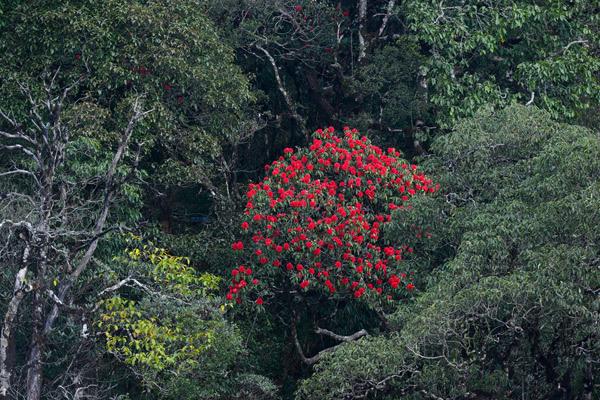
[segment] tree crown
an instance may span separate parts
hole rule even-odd
[[[404,209],[411,207],[411,197],[435,192],[438,187],[415,166],[401,158],[401,153],[393,147],[383,150],[353,129],[345,127],[341,137],[336,135],[333,127],[315,130],[310,146],[296,150],[286,147],[283,155],[271,164],[265,166],[266,175],[262,182],[250,184],[242,229],[246,232],[247,239],[234,242],[232,246],[245,262],[233,269],[227,299],[240,302],[244,293],[256,293],[256,303],[263,304],[263,296],[281,292],[294,293],[316,290],[331,296],[376,298],[383,294],[388,301],[414,289],[410,275],[402,270],[405,254],[414,252],[410,246],[395,243],[383,236],[383,228]]]

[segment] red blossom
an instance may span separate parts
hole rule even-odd
[[[308,147],[296,150],[285,148],[281,157],[265,167],[266,175],[262,181],[249,185],[246,196],[249,200],[245,212],[247,219],[241,225],[250,240],[238,241],[231,246],[256,269],[250,286],[239,276],[252,274],[252,269],[242,266],[234,269],[227,299],[239,299],[256,290],[257,282],[261,282],[261,288],[294,286],[313,291],[319,290],[330,296],[347,296],[355,299],[378,297],[389,299],[399,298],[416,287],[411,283],[401,285],[406,274],[403,270],[404,257],[414,251],[407,244],[388,242],[382,234],[385,225],[402,216],[403,212],[411,207],[411,197],[435,192],[439,187],[401,157],[400,152],[393,148],[382,150],[354,129],[344,128],[343,135],[337,136],[333,127],[316,130]],[[249,248],[249,253],[244,252],[244,242]]]
[[[394,275],[393,275],[389,278],[388,282],[392,288],[397,288],[399,285],[401,281],[401,280],[398,276]]]

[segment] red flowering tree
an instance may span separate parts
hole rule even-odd
[[[403,269],[403,257],[413,249],[409,246],[384,240],[382,229],[395,218],[400,210],[409,207],[413,196],[434,192],[437,188],[418,168],[402,159],[400,152],[393,148],[382,150],[354,129],[344,128],[343,136],[337,136],[331,127],[325,130],[317,130],[309,147],[296,150],[285,148],[283,156],[270,165],[265,166],[266,175],[263,181],[249,186],[244,220],[241,227],[247,236],[232,244],[232,249],[239,253],[240,264],[233,269],[227,299],[239,302],[248,297],[260,305],[275,293],[319,292],[332,297],[391,300],[402,297],[414,288]]]

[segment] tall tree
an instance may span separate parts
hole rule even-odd
[[[445,195],[436,198],[424,197],[390,233],[396,237],[414,237],[413,224],[429,225],[431,237],[415,238],[423,244],[417,247],[418,271],[433,271],[427,280],[417,285],[419,292],[414,303],[399,307],[390,320],[391,332],[371,340],[345,345],[317,365],[315,375],[303,382],[296,398],[356,399],[361,398],[412,398],[543,399],[596,398],[600,392],[597,381],[600,350],[598,336],[600,320],[597,308],[600,285],[599,208],[600,135],[582,127],[561,124],[551,121],[548,113],[532,107],[514,106],[498,112],[484,111],[458,125],[452,133],[436,140],[428,167],[433,169]]]
[[[92,162],[98,164],[94,169],[89,161],[78,165],[72,154],[76,145],[85,145],[85,138],[74,133],[77,124],[64,115],[67,98],[76,85],[57,91],[55,73],[45,85],[46,99],[37,99],[30,89],[23,85],[23,94],[30,103],[29,119],[21,122],[4,111],[0,111],[10,128],[0,133],[4,140],[0,147],[4,153],[15,152],[23,156],[12,158],[13,166],[0,174],[8,182],[3,182],[0,227],[3,231],[4,247],[8,253],[2,256],[17,271],[13,294],[6,312],[2,329],[3,345],[0,352],[2,379],[1,393],[7,397],[9,392],[11,368],[7,363],[6,348],[14,333],[14,323],[25,291],[31,292],[31,341],[28,347],[26,392],[28,399],[38,400],[42,393],[42,371],[48,336],[54,328],[62,308],[72,307],[68,299],[74,286],[78,285],[91,264],[101,238],[115,228],[110,222],[109,215],[122,193],[129,177],[135,177],[140,151],[130,153],[131,139],[139,123],[151,111],[144,109],[141,97],[131,99],[130,117],[124,126],[115,125],[115,139],[112,151],[96,154]],[[82,173],[75,168],[91,168],[91,174]]]

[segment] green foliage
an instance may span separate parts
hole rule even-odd
[[[105,301],[103,305],[106,311],[100,317],[99,328],[103,328],[106,339],[106,345],[109,352],[121,355],[126,363],[134,366],[141,365],[158,371],[174,367],[179,363],[184,363],[190,359],[197,363],[194,359],[211,346],[215,335],[213,331],[209,330],[198,332],[188,332],[176,321],[173,327],[166,325],[164,319],[159,322],[156,317],[144,318],[141,311],[136,310],[136,303],[116,296]],[[178,350],[171,350],[172,346],[178,346]]]
[[[126,258],[118,258],[113,262],[126,263],[128,267],[122,268],[130,274],[110,288],[130,287],[130,292],[109,297],[101,302],[97,326],[105,337],[107,350],[130,365],[159,372],[169,368],[197,368],[200,356],[214,346],[218,335],[232,335],[218,311],[217,304],[210,301],[219,284],[219,278],[210,274],[199,274],[190,266],[188,259],[168,254],[165,249],[144,246],[130,250]],[[207,318],[197,318],[198,313],[203,313]]]
[[[431,102],[437,107],[439,123],[448,128],[460,117],[471,115],[486,103],[505,105],[514,100],[525,102],[530,100],[549,111],[554,118],[568,119],[574,117],[587,108],[598,104],[600,60],[598,56],[598,1],[571,1],[558,0],[543,2],[525,0],[515,1],[477,2],[424,0],[407,3],[406,13],[414,33],[432,56],[422,68],[431,88]]]
[[[383,138],[389,142],[397,141],[397,131],[414,125],[419,120],[431,120],[430,109],[425,90],[418,83],[419,68],[426,62],[426,58],[422,55],[414,37],[410,36],[405,36],[393,43],[375,51],[369,63],[359,69],[354,79],[350,81],[353,95],[362,101],[361,114],[353,117],[352,124],[365,129],[372,128],[373,119],[377,120],[378,129],[382,131]],[[422,141],[426,138],[418,138]]]
[[[23,2],[4,14],[4,27],[0,28],[0,51],[3,55],[0,72],[3,77],[0,88],[6,95],[0,105],[17,113],[22,102],[12,103],[19,84],[36,87],[41,76],[51,76],[59,70],[57,78],[64,86],[81,81],[71,96],[82,102],[71,113],[78,116],[82,109],[95,110],[101,115],[111,115],[113,120],[126,119],[128,109],[123,102],[134,93],[144,94],[147,109],[153,109],[138,130],[137,142],[141,143],[147,161],[144,165],[161,181],[171,185],[184,182],[198,182],[198,177],[213,178],[215,163],[227,146],[237,143],[246,108],[253,100],[247,81],[235,64],[233,51],[221,42],[214,27],[205,14],[204,7],[196,1],[172,1],[168,0],[140,1],[109,0],[100,8],[96,2],[84,0],[61,2],[39,0],[34,2]],[[105,140],[92,125],[86,125],[82,133],[92,132],[100,141]]]
[[[598,213],[599,204],[600,139],[599,134],[576,126],[561,125],[551,121],[548,114],[536,109],[514,106],[499,112],[486,111],[462,123],[450,134],[439,138],[433,146],[438,155],[430,163],[447,194],[430,205],[441,210],[448,216],[442,229],[432,231],[438,254],[448,245],[453,249],[446,263],[432,274],[429,287],[412,304],[400,307],[390,320],[396,333],[389,336],[344,346],[318,366],[315,375],[303,382],[297,398],[345,398],[383,391],[391,396],[460,398],[470,395],[498,398],[575,398],[598,393],[592,382],[599,369],[593,363],[600,353],[598,345],[599,307],[597,293],[600,283],[598,264],[600,236]],[[414,212],[436,214],[415,207]],[[437,233],[444,233],[439,241],[435,241]]]
[[[107,351],[128,366],[139,376],[149,392],[158,398],[171,399],[212,399],[230,395],[235,398],[249,391],[248,398],[267,398],[274,393],[273,385],[267,378],[242,371],[227,378],[238,357],[244,353],[239,331],[223,317],[226,309],[216,294],[221,279],[209,273],[199,273],[191,266],[188,258],[170,255],[165,249],[141,244],[139,238],[132,237],[129,244],[133,246],[125,256],[116,258],[113,263],[122,264],[108,271],[107,278],[117,283],[109,287],[120,291],[101,302],[96,322],[97,332],[102,336]],[[119,269],[128,275],[122,278],[114,275]]]
[[[244,47],[249,49],[257,45],[264,46],[273,51],[273,55],[277,57],[282,56],[286,59],[302,61],[312,65],[318,65],[322,59],[332,60],[331,49],[336,46],[335,37],[336,24],[341,23],[346,27],[348,23],[339,15],[339,11],[326,1],[290,1],[274,2],[266,0],[251,1],[245,0],[226,0],[222,2],[207,1],[210,15],[228,25],[229,29],[224,32],[233,45]],[[240,13],[245,17],[240,19]]]

